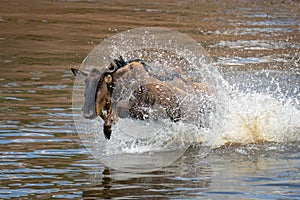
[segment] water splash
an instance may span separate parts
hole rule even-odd
[[[266,75],[258,77],[247,74],[243,76],[236,74],[228,80],[219,72],[201,45],[185,35],[170,30],[157,28],[142,28],[123,32],[105,40],[92,51],[83,62],[82,70],[88,71],[94,68],[100,69],[109,65],[109,60],[122,56],[127,60],[138,58],[147,61],[151,72],[170,84],[176,84],[169,81],[175,70],[180,70],[181,76],[188,80],[209,83],[214,90],[204,101],[198,94],[194,95],[187,89],[188,95],[180,100],[187,114],[182,121],[175,123],[169,120],[161,118],[150,121],[142,121],[125,118],[120,118],[118,122],[113,128],[113,135],[110,141],[105,140],[102,133],[102,128],[103,123],[100,119],[91,121],[83,118],[80,110],[83,104],[83,92],[84,88],[83,81],[77,79],[74,86],[73,101],[74,120],[79,134],[84,143],[95,157],[111,167],[123,170],[149,170],[168,165],[178,159],[190,145],[197,145],[201,148],[201,156],[207,155],[212,148],[216,148],[228,144],[243,144],[273,142],[299,142],[299,126],[300,122],[299,99],[299,76],[293,77],[296,81],[286,84],[275,78],[270,81],[261,80],[261,77],[268,78],[273,77],[270,72]],[[122,84],[123,100],[127,102],[135,86],[143,83],[144,77],[137,77],[128,84]],[[201,115],[199,110],[208,110],[205,100],[211,110],[208,114]],[[282,92],[281,88],[286,89],[293,92]]]
[[[264,94],[252,93],[253,94],[238,92],[226,105],[228,112],[225,121],[224,130],[217,144],[219,146],[229,143],[242,144],[273,142],[280,143],[287,142],[299,142],[300,126],[300,111],[289,101],[284,103],[269,95]]]

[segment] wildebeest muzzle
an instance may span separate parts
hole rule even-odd
[[[97,70],[92,70],[90,74],[91,76],[87,77],[87,78],[85,82],[85,94],[84,105],[82,109],[84,118],[89,119],[94,119],[97,117],[95,101],[96,99],[96,95],[98,87],[98,86],[102,80],[101,79],[101,75],[99,71]]]

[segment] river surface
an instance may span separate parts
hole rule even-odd
[[[299,0],[261,1],[200,0],[170,1],[166,0],[151,2],[147,1],[65,0],[1,0],[0,7],[0,199],[300,199],[300,71],[300,4]],[[160,27],[178,31],[189,36],[202,45],[213,59],[224,79],[239,91],[239,102],[228,107],[230,112],[215,146],[204,158],[198,145],[193,143],[181,157],[169,165],[156,170],[142,173],[123,172],[105,165],[91,155],[82,143],[74,125],[72,109],[72,94],[74,79],[70,71],[71,67],[79,68],[83,60],[92,49],[106,38],[126,30],[141,27]],[[243,115],[243,126],[235,120],[238,115]]]

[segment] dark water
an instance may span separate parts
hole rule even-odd
[[[1,91],[0,110],[0,198],[33,199],[93,199],[97,197],[101,199],[109,198],[118,199],[203,199],[300,199],[300,176],[299,131],[295,134],[295,139],[289,144],[277,142],[258,144],[229,144],[212,150],[206,158],[199,157],[198,147],[190,147],[186,153],[173,164],[158,171],[140,174],[120,172],[106,167],[97,161],[85,150],[75,129],[72,116],[71,101],[74,78],[69,71],[69,67],[78,67],[90,50],[104,39],[124,30],[146,26],[164,27],[182,32],[198,41],[220,65],[219,69],[230,82],[234,82],[232,74],[236,72],[251,74],[255,71],[268,70],[288,71],[288,76],[281,76],[282,81],[286,81],[294,88],[299,88],[300,17],[300,1],[290,1],[162,1],[151,3],[147,1],[51,1],[1,0],[0,5],[0,84]],[[293,95],[299,106],[299,89]]]

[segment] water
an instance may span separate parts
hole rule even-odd
[[[164,1],[157,3],[138,2],[134,4],[126,1],[115,2],[84,1],[27,1],[1,1],[0,13],[0,58],[1,68],[0,85],[1,89],[0,136],[0,198],[31,199],[43,198],[74,199],[112,198],[135,199],[143,198],[210,199],[296,199],[300,197],[299,172],[300,163],[299,150],[299,54],[299,2],[295,1],[252,2],[242,1],[233,4],[229,1],[184,1],[180,2]],[[69,67],[78,68],[88,52],[104,39],[121,31],[142,26],[155,26],[173,29],[188,35],[203,45],[216,62],[223,78],[235,89],[226,103],[229,107],[223,120],[225,125],[220,138],[211,136],[215,146],[205,158],[201,154],[203,149],[196,144],[191,145],[186,152],[173,163],[155,171],[139,173],[125,173],[106,166],[92,157],[82,144],[74,125],[71,100],[74,80],[70,72]]]

